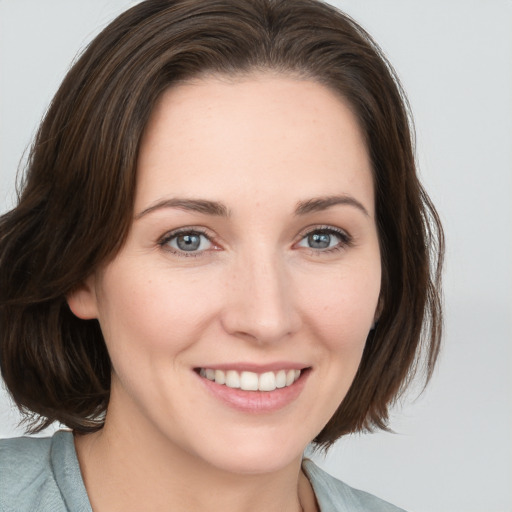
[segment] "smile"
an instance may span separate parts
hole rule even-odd
[[[269,371],[262,373],[258,373],[249,371],[225,370],[202,368],[199,371],[200,376],[216,383],[220,385],[224,385],[230,388],[246,391],[272,391],[291,386],[301,376],[301,369],[293,369],[273,371]]]

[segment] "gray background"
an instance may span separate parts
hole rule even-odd
[[[508,0],[341,0],[334,2],[362,24],[382,46],[397,70],[409,95],[416,122],[420,168],[424,182],[440,212],[446,231],[448,245],[445,279],[446,324],[445,344],[439,366],[430,387],[420,397],[413,393],[393,412],[392,433],[350,437],[339,442],[325,459],[317,457],[318,462],[336,476],[414,512],[512,512],[512,397],[511,366],[512,318],[512,2]],[[0,0],[0,213],[13,206],[16,169],[40,119],[77,51],[117,14],[137,2],[125,0]],[[0,438],[21,434],[16,416],[5,393],[0,393]]]

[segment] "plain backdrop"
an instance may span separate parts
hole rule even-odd
[[[416,122],[418,159],[422,178],[442,217],[447,235],[447,256],[445,278],[446,325],[443,354],[430,387],[420,396],[413,394],[393,411],[392,432],[350,437],[339,441],[326,457],[315,456],[318,463],[349,484],[376,494],[412,512],[512,512],[512,397],[511,366],[512,326],[512,0],[341,0],[333,2],[361,23],[381,45],[401,77],[411,103]],[[36,127],[75,55],[110,19],[136,2],[125,0],[0,0],[0,213],[15,204],[15,173]],[[16,426],[18,418],[4,392],[0,396],[0,438],[22,434]]]

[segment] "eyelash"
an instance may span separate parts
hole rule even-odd
[[[173,231],[166,234],[158,241],[158,245],[168,252],[176,256],[181,257],[199,257],[203,255],[205,251],[189,251],[191,252],[176,250],[171,248],[167,245],[174,239],[181,235],[201,235],[205,237],[211,244],[215,245],[213,241],[211,236],[204,230],[200,228],[195,228],[184,228]]]
[[[305,248],[310,250],[310,254],[314,256],[320,256],[334,253],[352,246],[353,244],[353,238],[344,230],[331,226],[316,226],[314,227],[310,227],[300,234],[299,242],[311,235],[316,233],[336,236],[340,241],[335,246],[323,249]]]
[[[319,249],[309,248],[312,255],[319,256],[336,252],[344,249],[353,245],[353,239],[348,233],[341,229],[330,226],[316,226],[308,229],[299,235],[299,242],[311,235],[316,233],[333,235],[339,238],[340,242],[335,246],[323,249]],[[186,251],[176,250],[167,246],[171,241],[181,235],[197,235],[204,236],[211,244],[215,246],[214,242],[208,232],[200,228],[184,228],[164,234],[158,241],[158,245],[163,249],[178,257],[199,257],[204,255],[207,250],[197,251]]]

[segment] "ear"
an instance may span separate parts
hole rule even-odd
[[[79,285],[66,295],[66,299],[69,307],[75,316],[85,320],[98,318],[97,296],[96,295],[95,280],[94,276],[90,276],[86,281]]]

